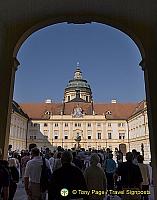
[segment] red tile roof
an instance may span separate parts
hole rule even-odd
[[[94,104],[95,115],[96,114],[100,115],[102,114],[106,115],[106,118],[109,119],[128,119],[130,117],[137,105],[137,103],[112,103],[97,104],[98,103]],[[112,114],[107,114],[110,112]]]
[[[27,113],[30,118],[35,119],[44,119],[46,115],[44,114],[48,111],[49,113],[50,111],[52,115],[60,115],[64,108],[64,114],[67,115],[71,115],[71,112],[72,114],[74,108],[78,105],[82,108],[84,114],[91,115],[93,114],[92,109],[92,105],[91,103],[77,102],[69,102],[69,103],[62,104],[64,103],[21,103],[20,105],[24,112]],[[135,113],[136,109],[142,109],[141,102],[139,103],[94,103],[93,107],[94,107],[95,116],[96,115],[106,115],[106,118],[109,119],[128,119],[131,115]],[[109,114],[107,114],[108,111],[112,112]]]

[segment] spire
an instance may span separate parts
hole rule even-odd
[[[82,79],[82,73],[80,69],[80,64],[81,63],[77,62],[77,66],[76,70],[74,74],[74,79]]]
[[[77,66],[79,69],[80,64],[81,63],[77,62]]]

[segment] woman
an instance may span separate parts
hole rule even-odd
[[[17,183],[19,182],[19,172],[16,166],[16,160],[14,158],[10,158],[8,162],[9,162],[9,169],[11,180],[10,179],[9,194],[9,199],[7,200],[13,200],[17,187]]]

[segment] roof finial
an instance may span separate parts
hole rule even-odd
[[[80,65],[79,61],[78,63],[77,61],[77,69],[79,69]]]
[[[82,73],[79,66],[79,64],[81,63],[77,62],[77,67],[74,75],[74,79],[82,79]]]

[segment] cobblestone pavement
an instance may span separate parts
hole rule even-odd
[[[26,192],[25,194],[24,186],[21,182],[20,180],[20,184],[19,182],[17,189],[14,199],[15,200],[28,200],[27,197]],[[153,187],[150,187],[151,194],[149,198],[150,200],[154,200],[153,189]],[[111,198],[111,200],[120,200],[122,199],[117,196],[113,196],[115,197]],[[105,200],[108,198],[103,199]]]

